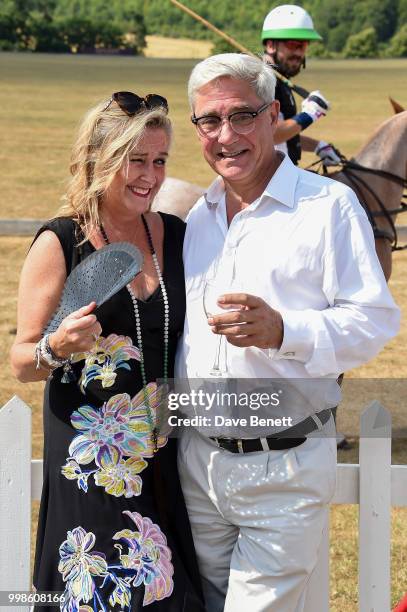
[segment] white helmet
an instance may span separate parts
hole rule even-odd
[[[269,12],[264,21],[262,33],[262,42],[268,39],[281,40],[287,39],[300,40],[322,40],[322,37],[318,34],[314,28],[313,22],[309,14],[302,7],[294,5],[280,5]]]

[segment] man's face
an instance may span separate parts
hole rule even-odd
[[[276,64],[284,75],[288,77],[293,77],[299,73],[308,47],[309,42],[301,40],[280,40],[276,41],[272,40],[267,40],[265,45],[267,54],[272,55]]]
[[[250,133],[240,134],[235,132],[226,118],[233,113],[241,111],[256,111],[265,104],[256,94],[249,84],[245,81],[233,79],[229,77],[222,77],[212,81],[200,89],[196,94],[194,109],[195,117],[214,116],[224,118],[219,133],[214,139],[204,135],[197,130],[202,145],[204,157],[213,170],[229,182],[248,183],[262,173],[264,168],[270,167],[275,154],[274,149],[273,136],[278,118],[279,103],[275,101],[255,118],[253,129]]]

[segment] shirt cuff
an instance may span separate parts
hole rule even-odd
[[[314,351],[315,338],[311,327],[307,321],[308,317],[304,311],[291,311],[283,314],[283,324],[284,328],[283,341],[279,350],[271,349],[269,354],[270,358],[278,360],[283,359],[290,359],[299,361],[305,363],[309,361]]]

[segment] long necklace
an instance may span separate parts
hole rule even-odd
[[[136,334],[139,352],[140,352],[140,368],[143,387],[143,393],[147,416],[151,430],[151,435],[154,448],[154,452],[158,452],[159,419],[154,419],[147,391],[147,378],[145,368],[145,363],[142,338],[140,314],[137,299],[129,283],[127,287],[133,306],[136,325]],[[164,354],[163,373],[164,385],[168,380],[168,351],[169,329],[169,307],[168,296],[153,243],[151,233],[144,215],[141,215],[149,246],[150,251],[161,289],[164,306]],[[111,244],[102,223],[100,223],[100,232],[106,244]]]

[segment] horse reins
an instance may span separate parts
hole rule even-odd
[[[371,223],[375,238],[382,238],[391,241],[393,251],[406,249],[407,245],[398,246],[398,242],[397,229],[393,220],[392,216],[407,211],[407,192],[403,193],[400,205],[398,208],[388,210],[375,191],[368,185],[366,181],[353,171],[359,171],[373,174],[396,183],[402,186],[403,190],[407,190],[407,179],[381,169],[373,169],[359,164],[353,160],[349,160],[336,149],[335,151],[340,158],[340,164],[341,170],[352,186]],[[371,211],[364,198],[362,188],[364,188],[374,199],[379,207],[379,211]],[[384,217],[390,226],[390,230],[380,229],[374,219],[378,217]],[[309,169],[318,164],[322,165],[324,174],[330,176],[320,160],[318,160],[306,168]]]

